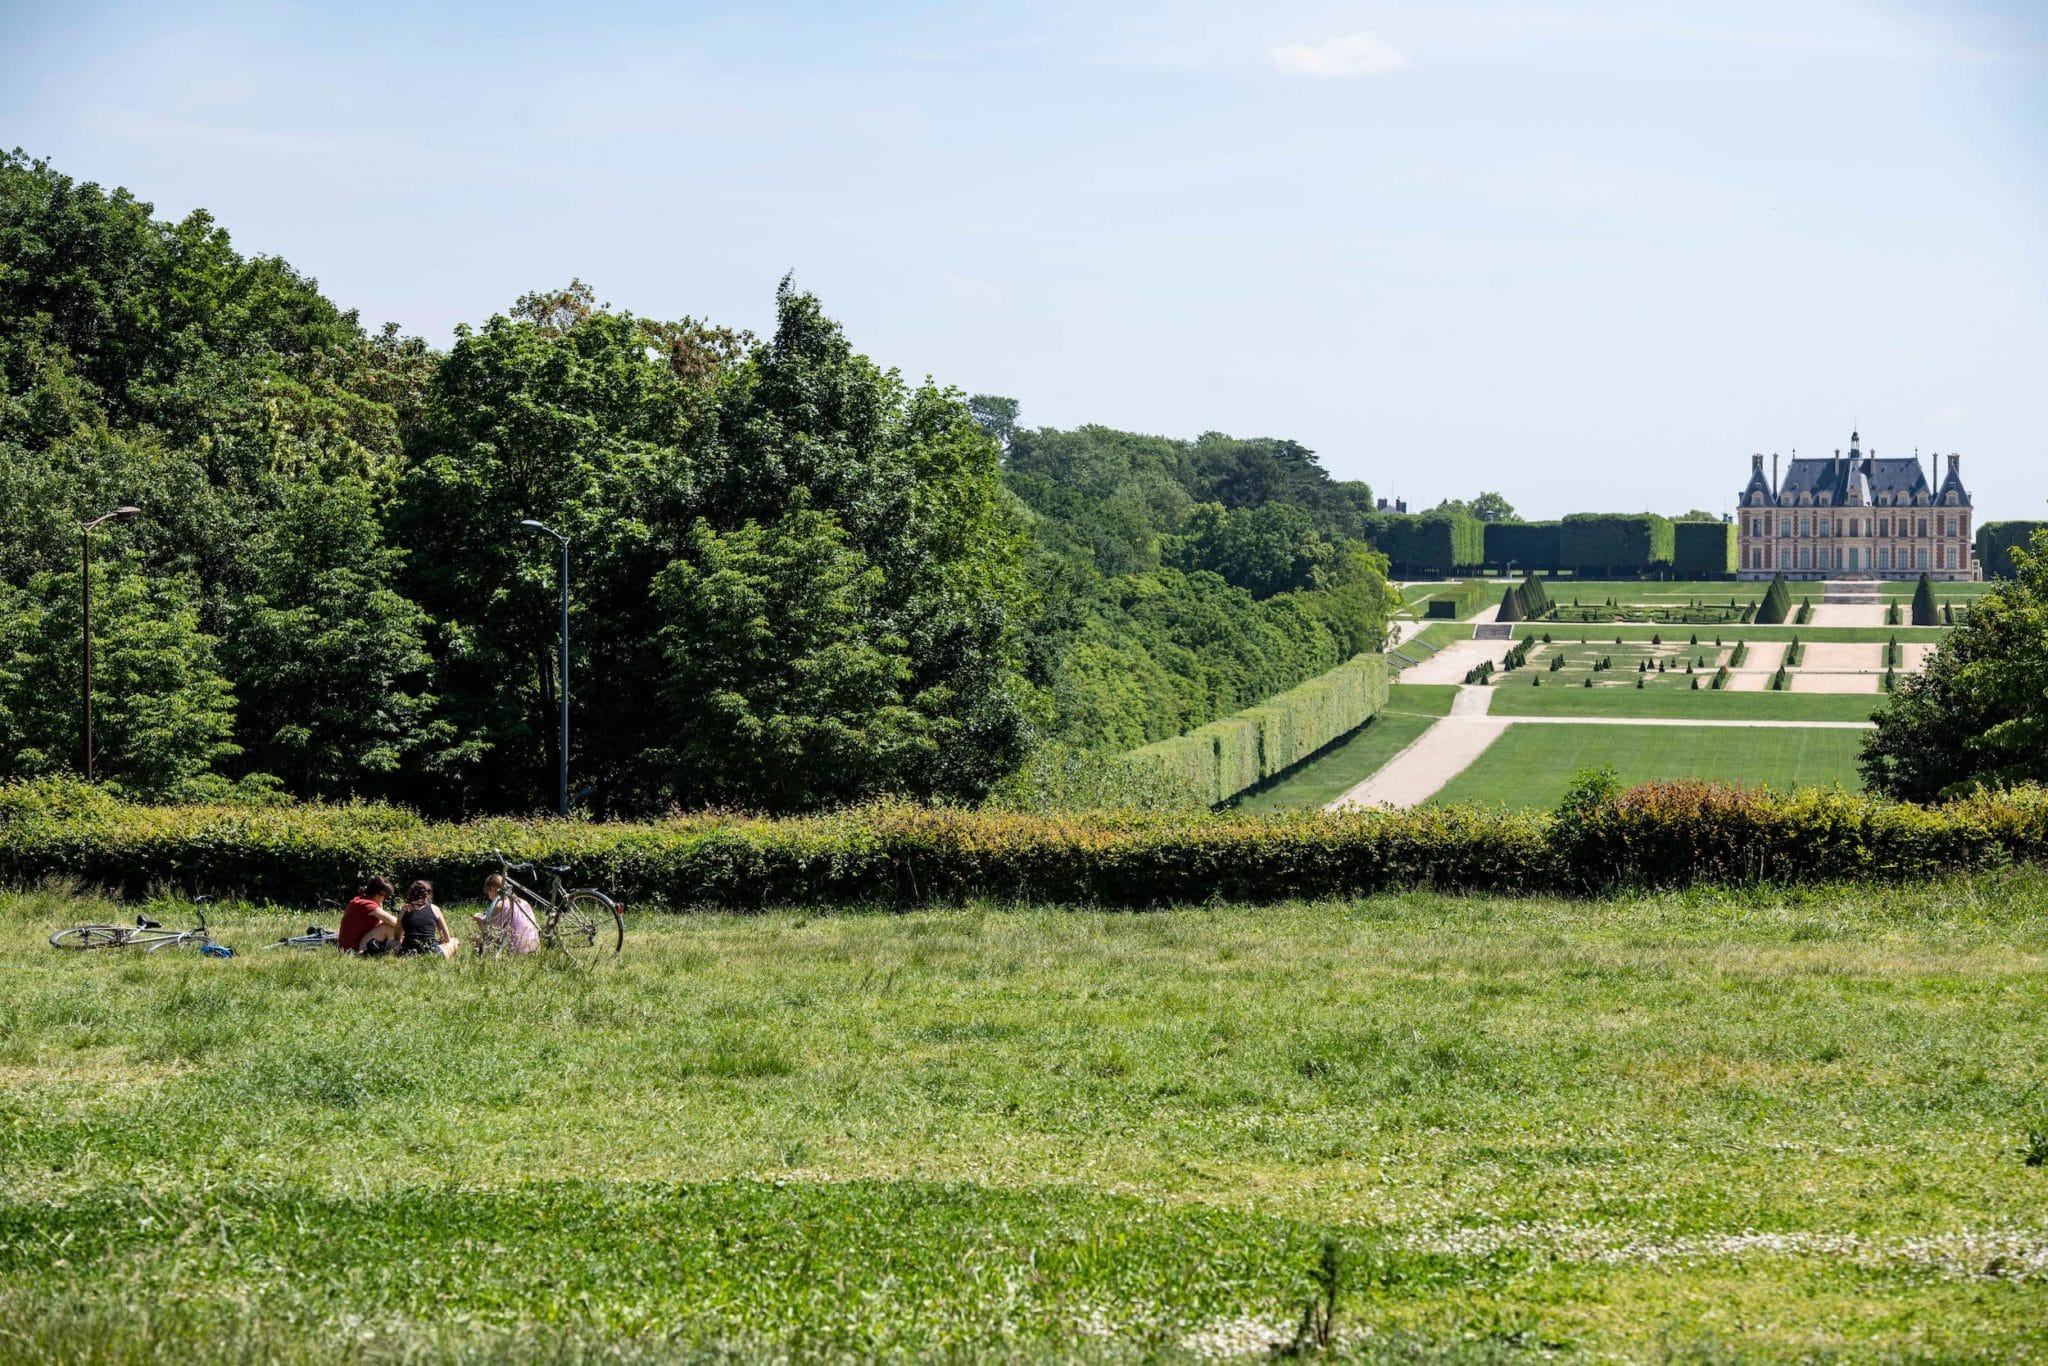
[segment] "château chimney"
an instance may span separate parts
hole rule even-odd
[[[1772,456],[1772,467],[1771,490],[1774,503],[1778,497],[1779,483],[1779,456],[1775,451]]]

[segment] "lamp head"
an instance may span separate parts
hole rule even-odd
[[[138,507],[125,505],[116,509],[112,515],[117,518],[124,519],[139,515],[142,510]]]
[[[533,519],[522,519],[519,523],[520,526],[530,528],[544,530],[549,530],[543,523]]]

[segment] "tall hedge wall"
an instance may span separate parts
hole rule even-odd
[[[1362,518],[1362,537],[1389,559],[1392,575],[1402,578],[1444,576],[1481,567],[1485,557],[1484,524],[1464,512],[1433,511],[1420,514],[1373,513]]]
[[[1681,580],[1731,578],[1738,570],[1738,538],[1736,524],[1728,522],[1679,521],[1672,524],[1674,552],[1672,562],[1674,575]]]
[[[1431,596],[1425,604],[1424,617],[1446,620],[1463,620],[1474,616],[1485,606],[1490,595],[1490,586],[1484,580],[1465,580],[1452,588]]]
[[[1302,760],[1366,722],[1386,705],[1390,675],[1384,655],[1366,654],[1247,709],[1177,737],[1140,748],[1125,756],[1130,763],[1154,763],[1207,794],[1212,806],[1227,801]]]
[[[1070,818],[882,804],[787,821],[707,815],[643,824],[502,821],[437,825],[382,807],[134,807],[73,785],[0,787],[0,880],[17,885],[59,880],[138,895],[159,888],[270,900],[333,915],[350,888],[373,871],[461,890],[478,885],[490,849],[573,866],[572,883],[604,888],[633,906],[742,909],[775,905],[928,905],[982,897],[1071,904],[1146,906],[1228,900],[1267,902],[1414,887],[1548,893],[1696,884],[1800,883],[1846,878],[1894,880],[2048,859],[2048,792],[2032,787],[1927,808],[1819,789],[1787,794],[1676,782],[1609,793],[1549,815],[1457,806],[1274,818],[1137,816]]]
[[[1674,558],[1673,524],[1665,517],[1653,513],[1631,514],[1576,513],[1563,517],[1560,529],[1560,559],[1563,567],[1582,576],[1638,575],[1670,568]]]
[[[2048,521],[2028,521],[2015,520],[1983,523],[1979,526],[1975,539],[1975,556],[1987,577],[2012,578],[2015,572],[2009,553],[2013,548],[2027,548],[2035,533],[2048,529]]]
[[[1555,571],[1561,567],[1560,523],[1552,522],[1506,522],[1486,523],[1483,527],[1484,560],[1487,567],[1500,570]]]

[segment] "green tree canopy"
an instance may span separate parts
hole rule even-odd
[[[1871,789],[1909,800],[1930,800],[1978,787],[2048,780],[2048,531],[2035,535],[2031,549],[2013,551],[2015,580],[1978,599],[1964,621],[1937,646],[1921,675],[1904,677],[1876,717],[1859,763]]]

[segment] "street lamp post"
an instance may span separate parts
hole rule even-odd
[[[81,591],[83,651],[82,700],[84,776],[88,784],[94,780],[95,768],[92,715],[92,676],[91,579],[90,533],[101,525],[111,520],[126,520],[139,514],[140,508],[124,505],[80,525],[82,564]]]
[[[560,720],[558,786],[558,805],[560,817],[567,818],[569,814],[569,560],[569,538],[536,520],[523,518],[519,526],[544,532],[557,540],[562,552],[560,578],[561,597],[560,616]]]

